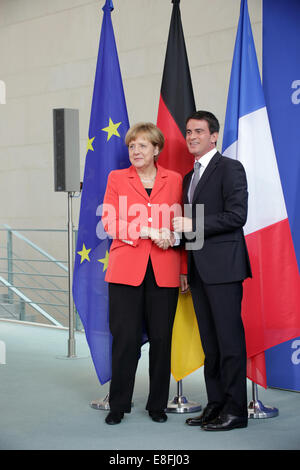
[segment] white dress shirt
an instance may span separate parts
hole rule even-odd
[[[213,156],[217,153],[217,149],[215,148],[211,150],[198,159],[195,159],[195,160],[194,164],[197,160],[201,165],[200,170],[200,179]],[[191,204],[190,197],[190,192],[192,184],[193,178],[194,178],[194,174],[193,174],[191,179],[189,188],[188,193],[188,199]]]
[[[217,153],[217,149],[215,148],[208,152],[198,159],[195,159],[195,162],[198,161],[201,163],[200,172],[200,179],[213,156]],[[175,237],[175,242],[174,246],[178,246],[180,242],[180,236],[177,232],[173,232]],[[194,175],[193,173],[191,180],[188,192],[188,199],[191,203],[190,198],[190,191]]]

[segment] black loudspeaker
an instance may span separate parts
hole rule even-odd
[[[80,192],[80,162],[79,139],[79,111],[75,109],[53,109],[53,116],[54,144],[54,183],[55,191],[74,192]]]

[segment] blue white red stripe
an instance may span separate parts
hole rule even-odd
[[[242,162],[246,170],[249,194],[247,223],[244,228],[254,278],[245,280],[242,312],[246,336],[247,352],[249,360],[248,377],[261,385],[266,386],[266,376],[264,366],[264,350],[299,335],[300,329],[299,275],[276,158],[261,82],[246,0],[242,0],[229,89],[223,141],[223,154]],[[256,359],[258,367],[254,366]]]

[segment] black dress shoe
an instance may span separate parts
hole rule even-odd
[[[119,424],[123,418],[124,416],[124,412],[116,412],[112,411],[106,416],[105,421],[106,423],[110,425]]]
[[[206,424],[214,419],[219,416],[220,411],[221,407],[214,405],[210,405],[208,404],[200,415],[192,418],[188,418],[185,423],[189,425],[190,426],[201,426],[204,424]]]
[[[159,423],[163,423],[163,422],[167,421],[168,418],[164,411],[149,411],[149,415],[152,419],[154,421]]]
[[[248,421],[248,417],[242,417],[229,414],[221,413],[216,419],[208,423],[202,425],[202,429],[208,431],[225,431],[234,429],[247,427]]]

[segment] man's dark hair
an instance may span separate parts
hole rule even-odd
[[[219,132],[220,127],[218,119],[211,112],[202,110],[200,111],[196,111],[191,114],[186,120],[186,124],[191,119],[201,120],[205,120],[208,124],[209,129],[210,133],[211,134],[215,132]]]

